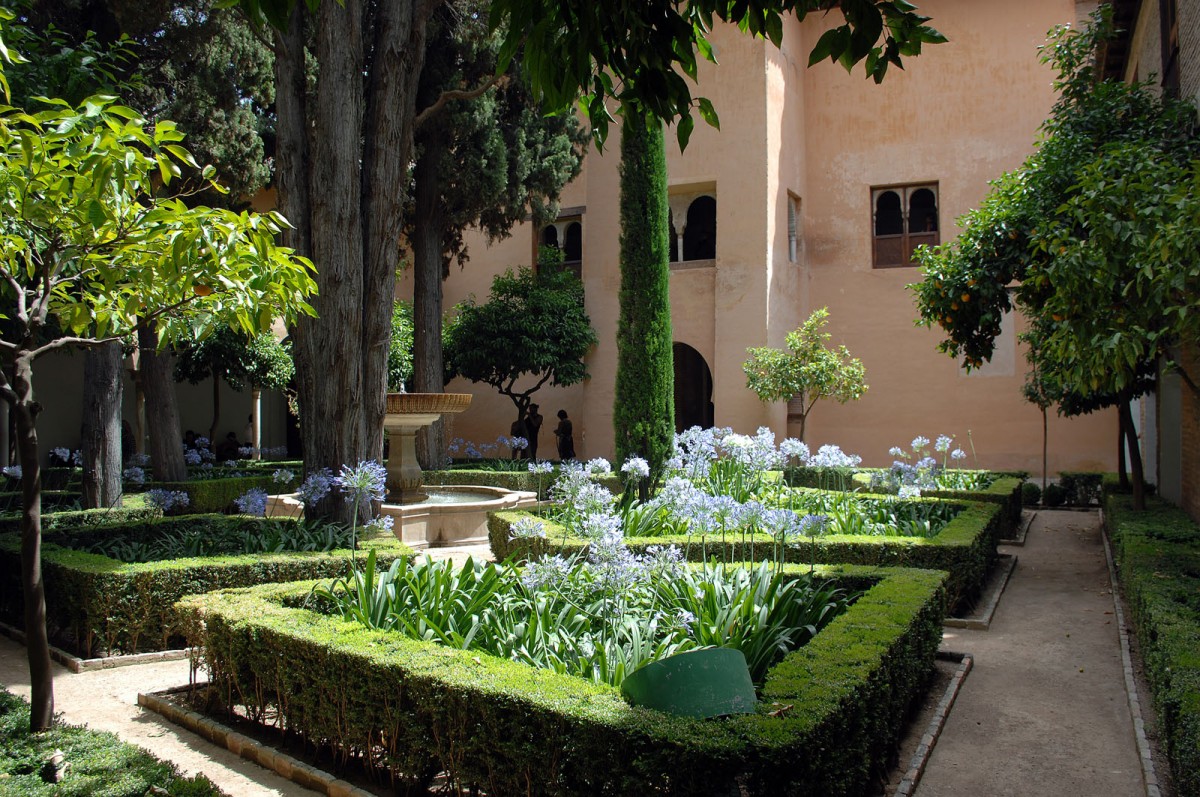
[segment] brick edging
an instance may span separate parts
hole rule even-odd
[[[975,618],[961,618],[949,617],[942,620],[945,627],[988,631],[999,602],[1018,561],[1017,554],[1000,554],[997,559],[997,567],[1004,568],[999,584],[988,598],[987,602],[979,616]]]
[[[973,658],[972,654],[939,651],[937,655],[938,660],[958,661],[959,665],[951,679],[910,761],[909,766],[891,797],[911,797],[915,791],[957,696],[967,675],[973,667]]]
[[[96,658],[83,659],[52,645],[48,647],[51,658],[74,673],[115,668],[120,667],[186,659],[190,654],[192,649],[179,649]],[[23,645],[27,642],[24,631],[6,623],[0,622],[0,633]]]
[[[1115,616],[1120,641],[1122,665],[1128,706],[1133,724],[1145,791],[1145,797],[1161,797],[1161,792],[1149,743],[1145,730],[1145,724],[1132,663],[1132,655],[1128,632],[1121,603],[1121,593],[1107,530],[1101,515],[1101,534],[1109,576]]]
[[[306,788],[323,793],[330,797],[374,797],[371,793],[249,737],[197,712],[172,704],[160,696],[185,690],[192,687],[181,687],[156,693],[137,693],[138,705],[162,716],[166,719],[239,756]]]

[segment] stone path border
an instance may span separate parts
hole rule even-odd
[[[1012,538],[1006,538],[998,540],[998,544],[1002,545],[1017,546],[1024,546],[1028,532],[1033,522],[1037,515],[1037,510],[1024,509],[1022,512],[1021,520],[1018,525]]]
[[[946,627],[988,631],[1001,597],[1017,564],[1018,558],[1015,554],[1000,554],[995,565],[999,572],[990,578],[990,591],[984,595],[984,606],[971,617],[962,618],[954,617],[945,618],[942,624]]]
[[[938,651],[937,660],[960,662],[923,734],[919,745],[912,756],[907,770],[891,797],[911,797],[920,781],[931,753],[935,746],[964,681],[974,665],[972,654]]]
[[[1123,672],[1130,714],[1133,722],[1139,757],[1141,765],[1146,797],[1161,797],[1161,792],[1145,728],[1145,724],[1132,663],[1132,656],[1128,631],[1121,603],[1121,594],[1110,543],[1101,512],[1101,533],[1110,579],[1114,608],[1114,613],[1120,641]]]
[[[161,715],[166,719],[239,756],[306,788],[323,793],[330,797],[374,797],[371,793],[249,737],[197,712],[175,705],[162,696],[189,690],[191,685],[150,694],[138,693],[137,698],[138,705]]]
[[[74,673],[159,662],[186,659],[190,654],[190,649],[179,649],[118,656],[82,659],[52,645],[49,648],[51,658]],[[24,631],[0,621],[0,633],[20,644],[24,645],[26,640]]]

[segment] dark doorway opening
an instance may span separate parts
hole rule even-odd
[[[714,424],[714,405],[712,401],[713,384],[711,371],[700,353],[687,344],[675,342],[673,346],[675,423],[677,433],[694,426],[709,428]]]

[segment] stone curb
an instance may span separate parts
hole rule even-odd
[[[187,690],[192,687],[186,686],[151,694],[139,693],[137,697],[138,705],[160,715],[166,719],[239,756],[306,788],[323,793],[330,797],[374,797],[371,793],[253,739],[199,713],[170,703],[160,696]]]
[[[98,658],[82,659],[52,645],[49,648],[51,658],[75,674],[83,672],[186,659],[191,653],[191,649],[180,649]],[[26,644],[26,636],[23,631],[5,623],[0,623],[0,633],[22,645]]]
[[[1038,510],[1024,509],[1022,513],[1021,521],[1013,537],[1000,539],[997,544],[1011,546],[1024,546],[1028,532],[1033,522],[1037,515]]]
[[[919,783],[929,759],[964,681],[973,666],[973,656],[969,654],[939,651],[936,657],[940,660],[960,662],[923,734],[919,745],[910,760],[909,766],[891,797],[912,797]]]
[[[1129,710],[1133,724],[1145,790],[1145,797],[1161,797],[1161,792],[1148,740],[1135,676],[1133,671],[1131,650],[1128,632],[1121,604],[1121,594],[1108,534],[1101,515],[1101,533],[1109,575],[1114,607],[1114,614],[1120,639],[1122,663]]]
[[[1015,554],[999,554],[997,562],[997,566],[1003,569],[998,584],[987,598],[987,602],[978,616],[969,618],[945,618],[942,624],[946,627],[974,630],[988,630],[1001,597],[1017,564],[1018,558]]]

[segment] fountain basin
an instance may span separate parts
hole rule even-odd
[[[488,542],[488,512],[536,506],[537,493],[486,486],[451,486],[427,486],[423,489],[430,494],[430,500],[408,504],[382,504],[381,512],[394,518],[393,532],[397,538],[414,549],[475,544]],[[268,517],[303,517],[303,506],[296,493],[269,496],[267,510]]]

